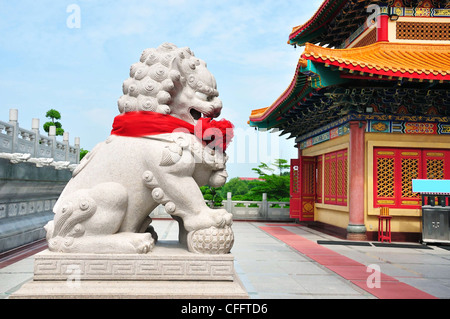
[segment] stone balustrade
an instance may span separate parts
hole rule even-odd
[[[69,145],[69,133],[65,131],[62,142],[56,140],[56,127],[51,125],[48,136],[41,135],[40,130],[40,120],[36,118],[32,118],[32,124],[31,131],[20,127],[18,121],[18,109],[10,109],[9,116],[9,122],[0,121],[0,154],[30,154],[30,158],[52,158],[54,162],[64,161],[73,164],[78,164],[80,155],[80,140],[77,136],[74,141],[74,146]],[[3,156],[5,158],[12,158]]]
[[[266,221],[295,221],[290,216],[289,202],[271,202],[267,201],[267,194],[263,194],[263,201],[240,201],[232,200],[232,193],[227,193],[227,199],[222,202],[222,208],[224,208],[233,215],[233,220]],[[153,218],[172,218],[165,211],[163,206],[159,206],[149,215]],[[205,202],[211,206],[209,202]]]
[[[69,145],[69,134],[65,132],[62,142],[56,140],[56,126],[51,126],[48,136],[40,135],[40,119],[33,119],[31,130],[20,128],[18,121],[18,112],[15,108],[9,111],[9,122],[0,122],[0,253],[43,238],[45,234],[44,225],[54,217],[52,209],[63,189],[72,176],[72,170],[79,164],[80,144],[80,138],[75,138],[75,146]]]

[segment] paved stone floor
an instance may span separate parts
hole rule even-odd
[[[395,299],[400,298],[407,299],[450,298],[450,250],[445,246],[398,243],[397,247],[371,242],[358,243],[344,241],[309,228],[293,224],[249,222],[237,222],[233,224],[235,243],[231,253],[235,256],[235,269],[251,299]],[[29,256],[0,269],[0,298],[6,298],[33,277],[33,256]],[[171,220],[155,220],[154,225],[160,239],[171,240],[177,238],[178,224]]]

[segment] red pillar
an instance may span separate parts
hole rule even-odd
[[[380,42],[389,42],[388,26],[389,22],[389,16],[387,15],[381,15],[379,16],[378,17],[379,21],[377,27],[377,41]]]
[[[351,121],[350,124],[349,166],[349,194],[348,198],[349,212],[349,223],[347,229],[347,239],[356,240],[366,240],[366,229],[364,223],[364,173],[365,151],[365,145],[364,136],[366,124],[365,122],[357,121]]]

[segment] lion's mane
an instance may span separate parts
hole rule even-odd
[[[163,114],[171,114],[170,105],[172,98],[176,93],[177,87],[188,85],[197,91],[210,95],[218,96],[217,90],[211,88],[198,81],[196,75],[198,66],[206,67],[206,63],[200,59],[196,58],[194,54],[188,47],[180,48],[170,43],[164,43],[155,49],[153,48],[144,50],[140,58],[140,62],[133,64],[130,68],[130,77],[123,84],[123,94],[118,101],[118,108],[120,113],[139,111],[151,111]]]

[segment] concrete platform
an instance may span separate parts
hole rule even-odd
[[[247,299],[248,295],[237,277],[232,281],[166,281],[158,280],[144,281],[140,280],[136,281],[97,281],[93,280],[76,282],[66,281],[32,281],[25,284],[8,298],[13,299]]]

